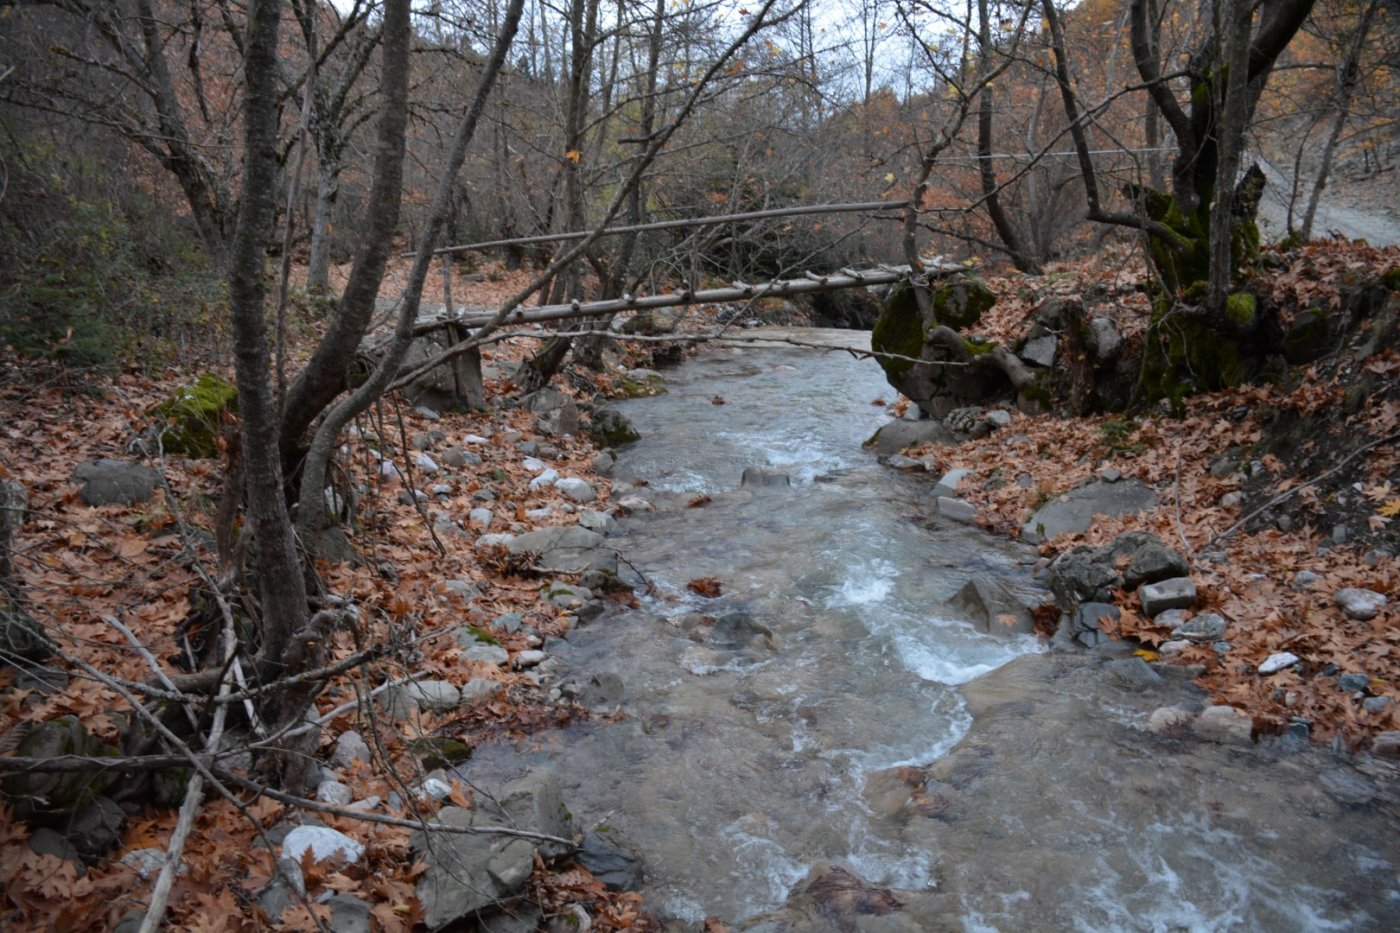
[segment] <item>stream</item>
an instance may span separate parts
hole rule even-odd
[[[1034,550],[934,515],[931,481],[886,470],[859,446],[888,416],[876,400],[894,397],[877,364],[840,351],[715,346],[665,376],[667,394],[618,404],[643,437],[619,455],[615,497],[631,487],[657,507],[623,520],[610,540],[651,587],[636,609],[617,609],[546,647],[572,677],[609,676],[622,690],[608,702],[620,715],[574,725],[521,743],[480,747],[464,773],[474,782],[501,780],[533,766],[557,771],[576,824],[636,853],[645,869],[644,894],[657,912],[692,922],[711,917],[757,930],[886,929],[1027,930],[1383,929],[1400,911],[1395,784],[1299,749],[1239,749],[1143,733],[1151,709],[1176,702],[1199,710],[1202,699],[1186,680],[1172,677],[1153,693],[1109,677],[1094,657],[1049,655],[1032,637],[982,635],[944,604],[970,577],[994,577],[1027,596],[1043,595],[1032,578]],[[855,906],[856,920],[837,920],[834,906],[790,897],[831,862],[894,898]],[[786,473],[792,486],[739,488],[747,466]],[[826,343],[869,339],[852,332],[782,331]],[[688,580],[718,578],[723,595],[708,599],[686,589]]]

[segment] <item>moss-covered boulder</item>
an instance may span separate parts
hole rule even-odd
[[[207,373],[199,376],[192,382],[182,386],[166,401],[152,408],[152,415],[158,419],[162,448],[165,452],[180,454],[197,459],[218,457],[221,453],[219,444],[224,416],[237,412],[237,389],[218,375]]]
[[[602,448],[616,447],[637,441],[641,435],[627,418],[614,408],[608,407],[596,407],[590,417],[589,437]]]
[[[3,791],[19,812],[75,813],[93,802],[115,778],[112,773],[94,772],[73,772],[14,774],[3,780]],[[87,758],[115,757],[118,751],[89,733],[75,716],[67,715],[44,723],[36,728],[20,742],[16,752],[18,756],[49,760],[72,757]]]
[[[1331,329],[1329,315],[1325,309],[1318,307],[1309,307],[1297,314],[1293,323],[1284,337],[1283,354],[1288,363],[1295,365],[1310,363],[1322,357],[1327,351]]]
[[[970,275],[960,275],[939,284],[931,293],[931,303],[935,319],[938,323],[960,330],[975,326],[981,318],[996,303],[996,295],[981,279]]]

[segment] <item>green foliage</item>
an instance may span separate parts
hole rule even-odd
[[[51,143],[26,140],[13,134],[0,134],[0,157],[12,170],[11,189],[0,205],[0,342],[27,356],[52,359],[75,368],[104,368],[120,360],[156,363],[187,355],[192,345],[207,348],[225,316],[210,310],[222,304],[222,281],[207,269],[192,237],[174,223],[159,200],[112,172],[102,157],[77,144],[61,151]]]
[[[220,454],[218,441],[221,434],[224,414],[237,412],[237,392],[235,387],[217,375],[206,373],[198,376],[194,382],[181,386],[171,398],[155,407],[151,413],[165,424],[161,436],[162,448],[167,452],[181,454],[194,458],[213,458]]]

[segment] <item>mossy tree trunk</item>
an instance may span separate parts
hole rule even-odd
[[[1192,389],[1230,386],[1246,378],[1270,348],[1271,331],[1254,296],[1243,287],[1243,280],[1258,260],[1259,236],[1255,216],[1264,176],[1255,167],[1236,184],[1247,128],[1276,61],[1308,17],[1315,0],[1281,0],[1261,6],[1248,0],[1212,0],[1200,7],[1202,41],[1191,56],[1183,76],[1163,66],[1159,36],[1162,22],[1174,12],[1154,0],[1131,0],[1131,41],[1137,68],[1153,107],[1174,135],[1177,149],[1169,192],[1129,185],[1134,211],[1114,213],[1103,207],[1054,0],[1042,0],[1052,39],[1057,78],[1086,187],[1089,219],[1143,230],[1157,278],[1151,338],[1141,387],[1147,400],[1168,396],[1176,401]]]

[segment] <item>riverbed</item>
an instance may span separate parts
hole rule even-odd
[[[1395,781],[1295,747],[1241,748],[1147,734],[1142,727],[1156,705],[1201,706],[1202,698],[1183,677],[1152,687],[1116,681],[1093,656],[1052,656],[1031,636],[984,635],[946,605],[972,577],[995,580],[1032,601],[1045,595],[1033,576],[1034,550],[936,516],[929,479],[886,470],[860,444],[885,421],[890,390],[877,364],[845,352],[745,344],[711,348],[665,376],[666,394],[619,405],[643,436],[619,455],[614,494],[642,495],[657,507],[624,520],[613,538],[637,587],[638,608],[613,611],[548,648],[567,670],[559,679],[601,677],[615,685],[601,719],[534,739],[529,745],[480,748],[467,771],[487,783],[533,766],[557,771],[579,830],[599,832],[636,854],[645,868],[644,894],[657,912],[692,922],[711,917],[764,929],[845,929],[831,909],[791,896],[833,865],[890,896],[884,929],[1380,929],[1400,911]],[[858,347],[868,334],[782,330],[775,337]],[[788,479],[770,486],[739,486],[751,466]],[[686,586],[702,577],[719,581],[720,596],[702,596]]]

